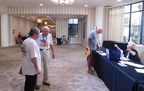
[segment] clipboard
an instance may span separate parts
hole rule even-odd
[[[85,55],[88,57],[90,54],[90,48],[89,48],[85,51]]]

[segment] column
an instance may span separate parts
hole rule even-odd
[[[104,25],[104,7],[96,7],[95,11],[96,10],[95,12],[96,14],[95,13],[96,17],[95,19],[97,20],[95,20],[96,22],[95,28],[96,26],[98,30],[100,28],[105,28],[103,27]],[[103,41],[102,35],[104,34],[100,34],[100,36],[99,36],[101,47],[102,45],[102,39]],[[103,30],[103,32],[104,32],[104,31]]]
[[[5,47],[9,46],[9,18],[8,14],[1,14],[1,47]]]

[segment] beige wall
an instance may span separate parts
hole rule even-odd
[[[90,31],[94,29],[95,25],[95,19],[96,15],[95,14],[95,9],[97,8],[93,8],[77,7],[69,7],[65,6],[59,7],[34,7],[18,6],[7,6],[9,7],[1,5],[0,5],[3,9],[0,8],[0,13],[2,13],[6,11],[9,15],[22,14],[61,14],[78,15],[82,15],[87,16],[86,31],[86,36],[88,35]],[[14,37],[19,33],[17,32],[21,32],[23,35],[27,35],[27,33],[29,29],[29,28],[34,24],[30,23],[30,21],[22,19],[23,18],[13,17],[10,22],[12,22],[12,24],[10,28],[10,31],[15,30],[15,34],[11,36],[15,36]],[[62,18],[58,18],[57,20],[56,27],[57,25],[56,32],[56,36],[61,36],[63,34],[67,35],[68,33],[67,29],[68,27],[68,22],[66,18],[60,19]],[[79,37],[77,38],[73,38],[71,41],[71,43],[80,43],[85,44],[85,39],[83,39],[81,38],[82,32],[81,27],[81,23],[80,23],[78,33],[79,33]]]
[[[0,23],[0,40],[1,40],[1,21]],[[0,22],[1,20],[1,14],[0,16]],[[0,45],[1,45],[1,41],[0,41]]]
[[[95,23],[95,8],[91,8],[79,7],[64,7],[66,6],[58,7],[29,7],[21,6],[15,7],[11,6],[13,7],[9,7],[9,13],[12,14],[67,14],[72,15],[70,14],[75,15],[86,15],[87,17],[87,27],[86,31],[89,31],[85,33],[87,34],[86,35],[88,34],[86,33],[88,33],[92,30],[94,29]],[[66,18],[57,18],[56,21],[56,35],[57,37],[61,37],[63,35],[68,35],[68,19]],[[72,38],[71,43],[80,43],[85,44],[85,41],[81,40],[81,28],[79,28],[79,37],[77,38]],[[74,18],[73,16],[72,18]]]
[[[22,35],[24,35],[28,36],[28,32],[29,32],[31,27],[36,26],[36,25],[37,24],[32,21],[27,20],[19,17],[13,16],[12,15],[11,19],[10,23],[11,21],[10,31],[12,31],[14,30],[14,35],[13,32],[11,34],[12,41],[11,39],[10,44],[11,45],[15,44],[15,36],[16,38],[18,34],[20,31]]]

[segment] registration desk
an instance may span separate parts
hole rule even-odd
[[[138,87],[138,91],[144,91],[144,83],[139,83]]]
[[[113,61],[109,60],[106,56],[103,56],[97,53],[96,55],[96,59],[94,60],[93,67],[95,70],[99,78],[103,80],[103,81],[110,91],[139,91],[138,89],[139,83],[144,83],[144,74],[142,73],[137,73],[135,70],[136,67],[130,66],[129,65],[126,67],[120,67],[122,66],[118,65],[118,61]],[[103,50],[105,51],[104,48]]]

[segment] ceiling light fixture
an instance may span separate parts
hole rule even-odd
[[[47,22],[44,22],[45,25],[47,25]]]
[[[54,4],[58,4],[65,5],[69,5],[73,3],[75,1],[73,0],[51,0]]]
[[[120,2],[122,0],[117,0],[117,2]]]
[[[38,19],[37,22],[40,23],[42,22],[41,19]]]

